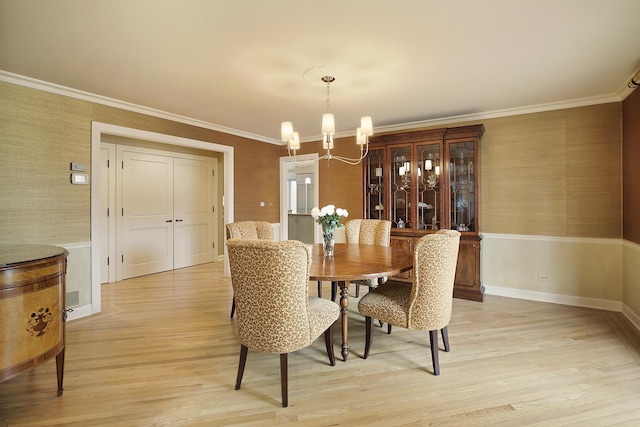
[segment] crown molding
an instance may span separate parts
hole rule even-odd
[[[0,70],[0,81],[11,83],[61,95],[109,106],[152,116],[233,135],[276,145],[285,145],[282,141],[271,138],[186,117],[95,94],[90,93],[63,86]],[[591,97],[522,107],[461,115],[375,127],[376,133],[384,133],[473,121],[564,109],[616,102],[620,102],[633,91],[624,84],[616,93],[602,96]],[[336,133],[335,138],[351,137],[355,135],[355,131]],[[301,143],[319,141],[321,136],[301,138]]]
[[[482,120],[535,113],[573,108],[601,104],[616,102],[620,102],[621,98],[616,94],[609,95],[583,98],[579,99],[521,107],[460,115],[394,125],[374,127],[376,132],[385,132],[400,131],[419,128]]]
[[[250,139],[273,144],[280,145],[281,141],[255,134],[179,115],[131,103],[71,88],[0,70],[0,81],[6,82],[39,90],[86,101],[143,114],[164,119],[237,136]]]

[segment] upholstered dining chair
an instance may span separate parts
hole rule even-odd
[[[387,220],[363,219],[353,219],[345,223],[345,235],[347,243],[356,243],[368,245],[375,245],[388,247],[390,243],[391,222]],[[361,285],[366,286],[371,290],[380,284],[385,282],[387,278],[378,278],[350,282],[356,285],[355,296],[359,298],[359,289]],[[332,283],[332,300],[335,300],[337,289],[336,285]]]
[[[273,240],[273,228],[270,223],[263,221],[243,221],[226,224],[226,239],[236,238],[245,239],[250,239]],[[230,318],[234,318],[235,308],[235,297],[233,297]]]
[[[230,239],[227,243],[228,247],[231,276],[237,307],[237,324],[241,346],[237,378],[235,390],[240,388],[246,362],[248,350],[280,354],[280,362],[282,406],[288,407],[288,354],[310,345],[317,338],[324,333],[325,343],[330,365],[335,366],[333,343],[333,325],[340,313],[339,307],[335,302],[309,295],[308,289],[309,271],[311,260],[309,251],[305,244],[299,241],[282,241],[276,242],[260,240]]]
[[[414,330],[427,330],[429,334],[434,375],[440,375],[438,351],[438,330],[441,331],[445,351],[450,351],[447,327],[451,318],[454,283],[460,238],[460,232],[453,230],[441,230],[436,233],[423,236],[415,246],[414,255],[413,281],[411,285],[388,283],[375,289],[363,296],[358,305],[358,310],[365,318],[365,344],[364,359],[368,357],[372,339],[372,317],[388,324]]]

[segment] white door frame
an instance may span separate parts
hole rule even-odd
[[[102,135],[111,135],[137,139],[178,146],[182,146],[223,153],[224,183],[224,212],[223,223],[234,222],[234,147],[203,141],[152,132],[92,121],[91,134],[91,315],[101,311],[100,273],[100,168],[100,152]]]
[[[289,156],[280,157],[280,240],[288,240],[288,202],[287,198],[288,190],[287,174],[289,169],[294,163]],[[312,166],[314,181],[317,190],[314,193],[314,199],[311,206],[319,206],[319,184],[318,153],[309,154],[296,156],[296,160],[304,164],[305,163],[315,162]],[[320,227],[314,227],[314,242],[317,243],[321,242]]]

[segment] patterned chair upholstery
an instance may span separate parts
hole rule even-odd
[[[450,351],[447,327],[451,317],[454,284],[460,237],[460,232],[453,230],[441,230],[436,233],[423,236],[416,245],[414,255],[413,281],[412,285],[389,283],[372,290],[359,301],[358,310],[366,319],[365,349],[364,358],[368,357],[371,344],[372,326],[372,318],[394,325],[414,330],[425,330],[429,331],[433,367],[435,375],[439,375],[438,342],[438,329],[442,334],[445,350]]]
[[[304,243],[297,241],[282,241],[276,242],[261,240],[231,239],[227,241],[232,283],[237,305],[237,323],[241,345],[236,390],[240,388],[248,350],[280,354],[282,406],[288,407],[287,357],[289,353],[308,346],[323,333],[330,364],[335,365],[333,346],[333,324],[339,318],[340,308],[335,302],[312,296],[308,292],[309,267],[311,262],[310,252]]]
[[[273,228],[270,223],[263,221],[245,221],[241,222],[237,222],[226,224],[226,235],[227,239],[235,238],[250,239],[273,240]]]
[[[388,247],[390,243],[391,222],[387,220],[363,219],[356,219],[346,222],[345,227],[346,243],[357,243],[369,245],[375,245]],[[360,285],[367,286],[371,290],[380,284],[386,282],[387,277],[379,279],[358,280],[350,283],[356,284],[356,297],[359,297],[359,291]],[[334,291],[332,287],[332,299],[334,296]]]
[[[250,239],[273,240],[273,228],[270,223],[263,221],[243,221],[226,224],[226,239],[228,240],[232,238]],[[235,296],[232,300],[232,306],[230,315],[230,319],[234,317],[235,309]]]

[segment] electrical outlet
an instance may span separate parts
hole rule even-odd
[[[539,274],[538,276],[538,280],[541,281],[549,281],[550,279],[550,277],[548,275],[544,274]]]

